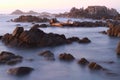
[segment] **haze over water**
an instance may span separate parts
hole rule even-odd
[[[96,5],[105,6],[109,8],[114,8],[118,10],[116,11],[120,11],[119,5],[120,1],[120,0],[0,0],[0,13],[10,13],[15,10],[18,9],[25,11],[33,10],[39,12],[49,12],[53,13],[64,12],[69,10],[73,7],[81,8],[82,7],[86,8],[87,6]]]

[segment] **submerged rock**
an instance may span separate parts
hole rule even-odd
[[[0,63],[2,64],[6,64],[11,65],[21,62],[23,58],[22,56],[16,55],[10,52],[2,51],[0,54]]]
[[[60,54],[59,57],[60,60],[69,61],[73,61],[75,59],[73,55],[72,57],[72,55],[68,53],[69,54],[65,53],[62,53],[64,54]]]
[[[79,40],[79,43],[90,43],[92,41],[86,37],[84,38]]]
[[[54,55],[51,51],[45,51],[41,53],[38,55],[45,57],[45,59],[50,60],[55,60]]]
[[[17,67],[15,68],[10,68],[7,72],[10,74],[19,76],[23,76],[28,74],[34,69],[30,67]]]
[[[83,58],[81,58],[78,62],[78,64],[84,65],[89,64],[89,61],[87,59]]]
[[[94,62],[92,62],[88,65],[89,69],[94,70],[102,70],[104,68],[98,64]]]

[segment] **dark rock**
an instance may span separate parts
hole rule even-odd
[[[94,62],[92,62],[87,66],[92,70],[102,70],[104,68],[98,64]]]
[[[23,57],[18,55],[16,55],[10,52],[2,51],[0,54],[0,63],[5,64],[17,64],[15,63],[21,62]]]
[[[15,27],[17,28],[13,31],[12,36],[17,37],[21,36],[20,35],[24,30],[24,28],[22,27]]]
[[[45,57],[45,59],[50,60],[55,60],[54,55],[51,51],[45,51],[41,53],[38,55]]]
[[[0,36],[0,40],[1,40],[3,36]]]
[[[75,59],[74,56],[70,55],[72,54],[62,53],[64,54],[60,54],[59,57],[60,60],[69,61],[73,61]]]
[[[80,39],[77,37],[73,37],[66,39],[71,42],[77,41],[77,43]]]
[[[33,28],[45,28],[49,26],[47,24],[43,24],[39,25],[40,24],[36,24],[31,27]]]
[[[84,38],[79,40],[79,43],[90,43],[92,41],[90,40],[86,37]]]
[[[90,63],[89,62],[87,59],[83,58],[82,58],[78,61],[78,65],[79,64],[85,65]]]
[[[25,16],[23,15],[21,16],[20,16],[12,21],[15,22],[48,22],[49,20],[50,19],[44,18],[40,18],[36,16],[29,15]]]
[[[28,30],[24,31],[21,30],[22,33],[21,33],[16,30],[20,29],[19,28],[18,26],[14,31],[16,31],[16,32],[14,32],[14,37],[13,34],[8,34],[8,33],[3,36],[2,41],[7,45],[18,47],[22,47],[26,48],[33,47],[42,47],[51,46],[55,46],[63,44],[66,44],[67,42],[67,40],[65,36],[63,35],[56,34],[50,33],[45,33],[41,30],[36,28],[31,28],[31,29],[27,31]],[[17,31],[18,33],[16,33]]]
[[[117,55],[120,55],[120,41],[117,46],[117,50],[116,48]]]
[[[107,32],[106,31],[102,31],[98,33],[107,34]]]
[[[8,73],[13,75],[22,76],[29,74],[33,69],[34,68],[28,67],[15,67],[17,68],[12,68],[8,70]]]

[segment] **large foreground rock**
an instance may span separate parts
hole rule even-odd
[[[33,27],[29,30],[24,30],[23,27],[17,27],[13,32],[12,34],[6,33],[8,34],[5,34],[2,38],[2,42],[6,44],[7,45],[14,47],[21,47],[25,48],[38,47],[42,47],[55,46],[64,44],[68,44],[70,42],[76,41],[71,39],[68,38],[68,39],[63,35],[56,34],[50,33],[46,33],[39,29],[35,27]],[[88,38],[87,41],[85,38],[85,42],[83,41],[80,43],[86,43],[86,42],[88,43],[89,42]]]
[[[23,76],[28,74],[34,69],[30,67],[17,67],[15,68],[10,68],[7,72],[10,74],[19,76]]]

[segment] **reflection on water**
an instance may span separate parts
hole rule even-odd
[[[55,47],[40,48],[28,49],[17,49],[5,46],[1,41],[0,44],[0,51],[4,51],[3,50],[12,52],[16,54],[22,55],[24,57],[24,61],[22,63],[12,66],[4,65],[0,65],[0,79],[3,80],[46,80],[119,80],[120,78],[120,59],[117,57],[115,52],[116,46],[119,40],[119,38],[115,38],[109,37],[106,35],[104,35],[97,32],[99,32],[105,30],[107,30],[107,28],[100,27],[96,28],[54,28],[50,27],[48,28],[40,28],[44,31],[48,33],[51,32],[62,34],[65,34],[67,38],[68,37],[76,36],[80,38],[87,37],[92,41],[90,44],[82,44],[74,43],[67,45],[63,45]],[[1,17],[0,22],[0,35],[2,35],[9,32],[10,33],[13,31],[16,26],[16,24],[21,24],[25,29],[29,29],[31,27],[31,23],[23,23],[5,22],[7,21],[14,17],[18,17],[16,16],[11,16],[5,15],[7,16],[0,16]],[[23,77],[19,77],[8,75],[6,71],[10,68],[12,67],[16,67],[17,66],[29,66],[34,68],[35,70],[29,75]],[[108,72],[106,71],[90,71],[87,66],[83,67],[77,64],[77,61],[83,57],[84,57],[90,61],[91,63],[92,61],[96,62],[109,70]],[[58,57],[60,53],[65,53],[63,52],[70,53],[74,56],[75,56],[76,60],[70,63],[64,62],[59,61]],[[54,61],[47,61],[42,58],[43,57],[38,56],[38,52],[39,53],[46,50],[49,50],[53,52],[55,55],[56,60]],[[110,64],[106,62],[112,61],[115,63]],[[33,59],[33,61],[29,61],[26,59]],[[112,74],[112,73],[116,73],[117,74]]]

